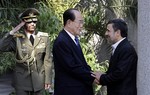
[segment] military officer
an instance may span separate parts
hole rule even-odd
[[[37,9],[33,8],[28,8],[22,13],[21,13],[19,17],[21,18],[22,22],[18,25],[12,30],[3,37],[0,41],[0,51],[5,51],[3,52],[11,51],[15,53],[16,59],[16,65],[14,69],[14,72],[13,85],[16,91],[16,95],[42,95],[42,93],[44,90],[45,89],[49,89],[51,85],[51,77],[52,61],[50,49],[50,42],[49,38],[48,33],[41,32],[37,32],[36,29],[36,25],[38,20],[37,17],[39,15],[39,11]],[[22,26],[24,31],[21,33],[19,30],[22,28]]]

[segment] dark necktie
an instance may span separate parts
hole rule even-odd
[[[75,37],[76,45],[79,47],[80,46],[78,37],[76,35]]]
[[[79,50],[82,51],[80,45],[79,40],[77,36],[75,36],[75,38],[76,44]]]
[[[34,42],[34,39],[32,35],[30,35],[30,40],[33,46]]]

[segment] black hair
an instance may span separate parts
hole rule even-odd
[[[77,10],[78,11],[77,9],[71,8],[72,9],[68,9],[64,12],[63,16],[63,20],[64,26],[66,25],[67,21],[67,20],[71,20],[74,21],[75,20],[75,16],[73,10]]]
[[[110,24],[114,24],[112,26],[114,30],[115,31],[120,30],[121,32],[121,36],[123,37],[127,37],[128,28],[126,22],[124,20],[120,19],[112,19],[114,20],[110,20],[107,24],[107,25]]]

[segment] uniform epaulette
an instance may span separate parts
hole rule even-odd
[[[37,35],[39,37],[43,36],[44,38],[44,36],[47,37],[49,36],[48,33],[42,32],[38,32]]]
[[[17,32],[15,33],[14,33],[13,37],[25,38],[25,35],[22,33]]]

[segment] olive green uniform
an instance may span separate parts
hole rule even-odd
[[[15,37],[11,35],[8,32],[0,41],[0,51],[5,51],[9,52],[11,51],[15,53],[16,59],[16,65],[14,69],[14,77],[13,84],[16,89],[21,89],[27,91],[38,91],[44,88],[44,84],[46,83],[50,83],[51,85],[51,79],[52,63],[52,59],[50,49],[50,41],[47,33],[39,32],[35,35],[34,44],[33,46],[30,41],[25,34],[16,34],[16,36]]]

